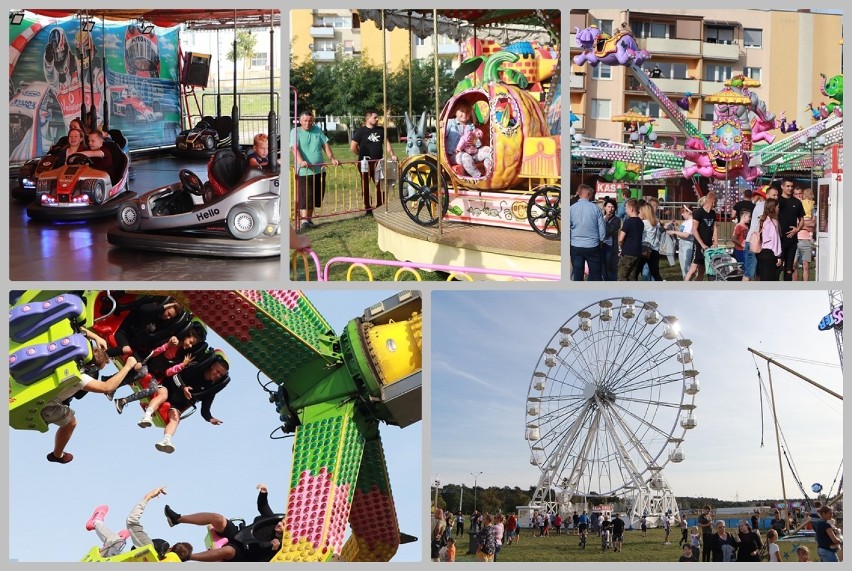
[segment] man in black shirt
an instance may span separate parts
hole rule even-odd
[[[635,269],[640,260],[642,253],[642,238],[644,230],[644,225],[638,214],[638,202],[634,199],[629,199],[625,206],[627,216],[619,233],[618,242],[621,259],[618,266],[618,281],[636,281]]]
[[[618,513],[615,513],[612,521],[613,539],[613,552],[621,551],[623,544],[623,537],[625,526],[625,521],[621,519]]]
[[[743,211],[753,212],[754,208],[754,204],[752,201],[752,191],[749,189],[745,189],[743,192],[743,200],[739,201],[733,206],[734,216],[737,221],[739,221],[741,217]]]
[[[202,552],[192,553],[191,561],[269,562],[281,546],[285,526],[283,514],[274,514],[268,504],[268,488],[263,484],[258,484],[257,508],[259,513],[255,518],[252,524],[244,528],[239,527],[231,520],[220,514],[209,512],[181,515],[166,505],[164,509],[168,525],[172,527],[178,524],[192,524],[202,526],[210,525],[219,537],[227,540],[227,544]],[[251,533],[250,528],[263,521],[269,528],[276,519],[277,523],[270,534],[267,529],[263,536],[270,536],[269,540],[257,537],[258,534]]]
[[[781,257],[784,263],[783,281],[792,281],[798,244],[797,234],[804,224],[804,209],[801,201],[793,196],[794,182],[789,178],[783,178],[781,185],[781,195],[778,200],[779,205],[778,218],[781,237]]]
[[[713,542],[713,532],[711,516],[711,506],[705,504],[703,513],[698,517],[697,525],[702,534],[702,546],[701,550],[702,556],[702,562],[707,562],[711,561],[711,554],[712,550],[711,546]]]
[[[383,149],[384,129],[378,126],[378,112],[374,109],[368,109],[365,113],[364,125],[360,127],[354,132],[350,145],[351,151],[357,155],[362,178],[363,205],[368,214],[372,214],[372,209],[370,197],[370,179],[375,178],[376,166],[383,157]],[[376,208],[383,205],[383,196],[379,179],[375,181],[377,197],[376,202]],[[397,159],[388,140],[384,141],[391,160],[396,161]],[[367,168],[363,169],[360,165],[365,157],[367,161]]]
[[[691,277],[697,273],[697,281],[703,281],[705,272],[705,260],[704,253],[707,249],[718,245],[715,207],[716,203],[716,192],[711,191],[706,194],[702,206],[693,211],[693,235],[695,239],[693,262],[684,281],[690,281]]]

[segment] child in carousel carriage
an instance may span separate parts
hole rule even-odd
[[[469,176],[476,178],[483,178],[483,174],[476,165],[476,162],[484,162],[487,174],[491,172],[493,165],[493,159],[492,148],[482,144],[482,130],[473,125],[471,109],[468,104],[463,102],[456,105],[455,118],[449,120],[447,124],[446,143],[450,163],[461,165]]]

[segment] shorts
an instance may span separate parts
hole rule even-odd
[[[296,180],[297,208],[310,210],[321,207],[326,185],[326,173],[322,172],[314,175],[296,176]]]
[[[68,425],[73,421],[75,414],[73,409],[69,406],[62,403],[61,401],[54,400],[49,402],[42,408],[40,413],[43,420],[48,424],[54,424],[61,427]]]
[[[167,401],[173,409],[183,412],[192,405],[192,401],[186,399],[183,393],[183,389],[176,386],[172,381],[163,386],[167,387],[168,394]]]
[[[693,263],[699,266],[699,268],[704,268],[705,264],[704,250],[697,245],[694,247],[693,258]]]
[[[802,262],[807,262],[809,263],[813,261],[812,253],[813,245],[813,239],[800,239],[798,242],[797,249],[799,257]]]
[[[623,533],[621,534],[614,534],[613,537],[613,541],[616,542],[623,542]]]

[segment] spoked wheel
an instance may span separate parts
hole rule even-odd
[[[548,239],[561,239],[561,208],[560,203],[561,191],[559,187],[546,186],[535,191],[528,202],[527,213],[528,220],[533,230],[538,234]]]
[[[438,167],[434,162],[423,159],[418,159],[405,166],[400,178],[400,197],[403,208],[408,216],[416,223],[423,226],[434,226],[438,221],[448,210],[448,182],[446,176],[441,176],[443,198],[439,215],[438,211]]]

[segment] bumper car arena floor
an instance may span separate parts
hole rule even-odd
[[[222,258],[179,253],[154,252],[113,246],[107,240],[107,232],[118,225],[115,216],[80,222],[61,223],[36,221],[27,216],[25,203],[9,197],[9,275],[11,280],[20,281],[101,281],[105,280],[140,281],[256,281],[277,280],[283,275],[281,258]],[[187,161],[167,156],[131,162],[136,172],[129,188],[140,195],[152,189],[177,182],[180,169],[187,168],[197,173],[203,181],[207,178],[205,161]],[[17,179],[10,178],[10,187],[18,184]]]

